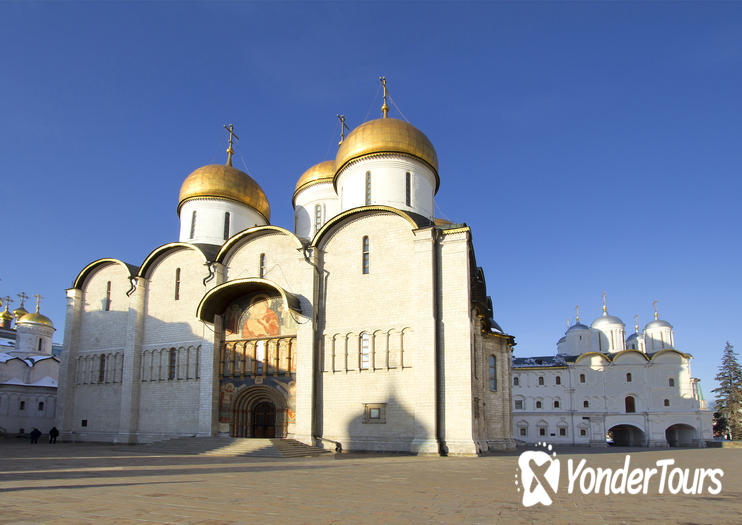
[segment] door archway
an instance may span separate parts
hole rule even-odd
[[[697,446],[697,434],[696,430],[693,426],[686,424],[673,424],[666,429],[665,433],[667,442],[670,447],[690,447]]]
[[[645,433],[639,428],[635,426],[627,424],[619,424],[609,429],[608,433],[612,439],[608,443],[617,446],[640,447],[646,446],[646,440]]]
[[[232,422],[229,434],[233,437],[266,438],[285,438],[288,424],[287,405],[285,397],[282,393],[270,387],[262,385],[256,385],[246,389],[237,395],[232,403]]]

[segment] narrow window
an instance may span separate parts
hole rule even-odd
[[[318,205],[315,205],[315,233],[317,233],[320,229],[322,225],[322,208],[320,204],[316,204]]]
[[[42,352],[43,340],[40,338],[38,342],[38,352]]]
[[[101,354],[100,357],[99,362],[98,379],[98,383],[103,383],[105,380],[105,376],[106,358],[105,354]]]
[[[43,411],[44,409],[44,402],[39,402],[38,405],[38,411]],[[669,402],[668,403],[669,405]]]
[[[517,376],[513,378],[513,382],[514,386],[519,386],[519,376],[518,378]]]
[[[489,370],[490,374],[489,383],[490,391],[497,391],[497,380],[496,373],[497,375],[496,358],[494,355],[491,355],[489,361]]]
[[[557,400],[555,400],[553,404],[554,408],[559,408],[560,406],[560,402]]]
[[[520,435],[523,436],[527,436],[527,428],[522,427],[521,429],[520,427]]]
[[[230,212],[225,212],[224,219],[224,230],[223,235],[225,241],[229,238],[230,228]]]
[[[662,346],[660,347],[664,348],[664,335],[661,331],[660,333],[661,343]]]
[[[107,284],[106,293],[106,297],[104,307],[105,311],[110,311],[111,303],[111,281],[108,281]]]
[[[670,403],[669,399],[664,399],[664,406],[668,407],[669,405],[670,407]]]
[[[673,387],[675,386],[675,382],[674,378],[670,378],[669,377],[668,382],[669,387]]]
[[[20,401],[19,409],[22,410],[26,409],[25,408],[25,401]]]
[[[627,373],[626,376],[626,382],[632,382],[632,375],[631,373]]]
[[[265,277],[266,269],[266,256],[265,252],[260,254],[259,263],[259,275],[260,279]]]
[[[562,436],[566,436],[566,428],[563,428],[563,427],[559,429],[559,435]]]
[[[196,210],[195,209],[192,213],[192,218],[190,232],[190,238],[193,239],[195,235],[196,220],[197,214]]]
[[[625,411],[628,413],[634,413],[635,411],[635,400],[633,396],[627,396],[625,399]]]
[[[555,384],[558,385],[562,384],[561,383],[561,378],[560,376],[556,376],[555,380]]]
[[[265,341],[258,341],[256,345],[255,370],[255,375],[262,375],[264,370],[265,350]]]
[[[515,409],[520,410],[524,409],[523,408],[523,400],[515,400]]]
[[[612,329],[611,331],[611,349],[615,349],[614,335],[614,331]]]
[[[581,384],[586,382],[585,374],[580,374],[579,379]]]
[[[369,240],[368,236],[364,236],[362,242],[362,274],[369,274]]]
[[[175,283],[174,298],[175,300],[179,300],[180,285],[181,269],[180,268],[176,268],[175,275]]]
[[[583,407],[585,408],[589,408],[589,402],[588,400],[584,400],[583,403]]]
[[[536,401],[536,408],[538,409],[542,408],[542,402],[540,401]]]
[[[543,376],[539,376],[538,381],[538,385],[544,385],[544,378]]]
[[[360,341],[360,369],[365,370],[369,369],[370,355],[370,337],[368,333],[362,333]]]
[[[546,434],[546,429],[542,427],[543,428],[539,428],[539,435],[541,436],[545,436]]]
[[[587,434],[586,430],[584,429],[580,429],[580,435],[582,436],[586,436]]]
[[[410,172],[406,172],[406,206],[411,206],[411,176]]]
[[[366,173],[366,188],[365,203],[367,206],[371,204],[371,175],[370,171]]]
[[[168,353],[168,380],[173,380],[176,376],[176,372],[177,352],[175,348],[171,348]]]

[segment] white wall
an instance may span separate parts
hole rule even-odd
[[[314,184],[302,190],[296,195],[295,202],[295,215],[294,231],[297,236],[306,239],[311,239],[319,228],[317,228],[315,217],[315,208],[318,204],[321,208],[321,214],[320,227],[340,212],[340,204],[338,195],[335,192],[332,182]]]
[[[180,211],[180,230],[179,241],[197,244],[202,243],[216,245],[221,245],[225,242],[224,231],[225,213],[230,212],[230,220],[229,237],[245,229],[258,225],[267,225],[266,219],[251,207],[230,200],[216,199],[193,199],[184,203]],[[193,238],[190,234],[194,209],[196,213],[196,224]]]

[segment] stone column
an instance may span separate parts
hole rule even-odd
[[[319,263],[319,248],[313,248],[309,257],[310,263],[302,264],[302,279],[296,279],[296,283],[306,283],[301,290],[296,290],[307,300],[302,300],[302,316],[311,316],[311,322],[304,322],[297,325],[296,351],[294,357],[296,365],[295,379],[296,385],[296,415],[293,435],[288,436],[307,444],[314,444],[314,435],[315,431],[321,434],[322,414],[321,402],[315,392],[320,386],[316,383],[320,368],[317,355],[319,350],[318,335],[320,320],[318,316],[319,304],[325,300],[321,297],[320,288],[322,281],[315,269]],[[304,255],[298,254],[303,259]]]
[[[63,345],[63,351],[59,370],[55,423],[60,431],[60,438],[65,441],[74,440],[73,431],[74,427],[74,401],[75,387],[74,383],[75,361],[79,344],[81,316],[84,303],[84,295],[81,289],[72,288],[65,291],[67,296],[65,318],[65,327]]]
[[[121,389],[121,405],[118,434],[115,438],[115,442],[132,444],[137,442],[138,420],[141,384],[140,377],[142,344],[144,328],[148,280],[143,277],[136,277],[136,288],[129,300],[124,351],[124,358]]]

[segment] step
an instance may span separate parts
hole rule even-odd
[[[242,457],[263,457],[286,458],[317,456],[332,453],[328,450],[308,445],[292,439],[213,437],[187,437],[161,441],[141,446],[141,452],[160,454]]]

